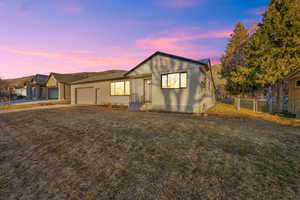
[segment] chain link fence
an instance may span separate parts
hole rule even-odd
[[[277,102],[274,98],[266,99],[245,98],[240,98],[236,97],[235,99],[234,97],[234,104],[237,110],[239,110],[242,108],[248,109],[253,111],[256,112],[273,113],[288,112],[288,101],[287,97],[284,97],[284,98],[281,102],[277,103]]]

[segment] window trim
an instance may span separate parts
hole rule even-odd
[[[300,83],[300,79],[299,79],[295,81],[295,86],[296,88],[300,88],[300,85],[298,87],[298,81]]]
[[[177,72],[167,73],[161,74],[161,89],[187,89],[188,87],[188,72],[184,71],[180,71],[182,72]],[[163,76],[167,76],[167,77],[166,81],[168,85],[168,75],[170,74],[179,74],[179,88],[165,88],[163,87],[163,83],[162,79],[163,81]],[[186,74],[186,85],[185,87],[181,87],[181,74]]]
[[[111,97],[120,96],[118,97],[130,96],[131,94],[131,82],[130,80],[116,80],[114,81],[110,81],[109,84],[109,93]],[[117,82],[123,82],[124,84],[124,95],[112,95],[112,91],[111,89],[112,83],[116,83]],[[126,82],[128,81],[129,83],[129,94],[126,94]]]

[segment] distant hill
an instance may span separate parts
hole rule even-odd
[[[29,81],[34,77],[32,76],[25,76],[27,77],[23,77],[12,79],[4,79],[3,81],[5,85],[6,86],[13,87],[17,87],[24,86],[25,82]]]

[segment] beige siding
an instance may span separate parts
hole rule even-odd
[[[116,105],[129,105],[129,96],[111,96],[110,93],[110,85],[111,81],[100,81],[102,82],[86,83],[82,84],[74,85],[71,86],[71,103],[73,104],[77,103],[75,101],[75,92],[76,88],[93,87],[94,89],[94,93],[88,98],[91,98],[92,101],[96,103],[96,102],[103,105],[109,104]],[[97,97],[99,100],[99,101],[96,99]]]
[[[65,89],[65,100],[70,100],[71,98],[71,85],[66,84],[64,85]]]
[[[163,56],[156,56],[134,71],[129,74],[129,77],[134,77],[144,74],[152,73],[152,104],[151,109],[156,110],[161,110],[181,112],[201,112],[206,109],[210,107],[214,104],[214,96],[213,87],[211,81],[210,72],[203,72],[199,69],[203,66],[184,61],[173,59]],[[161,75],[168,73],[174,73],[177,72],[188,72],[188,87],[185,89],[161,89]],[[132,83],[133,93],[136,89],[143,96],[143,86],[142,79],[137,79]],[[202,88],[202,82],[206,81],[205,77],[207,77],[208,83],[210,85],[210,89]]]
[[[56,80],[52,74],[50,77],[51,78],[49,78],[46,86],[49,87],[58,87],[57,81]]]
[[[296,81],[299,80],[300,80],[300,71],[298,74],[289,80],[289,112],[294,113],[295,113],[300,110],[300,90],[299,86],[297,89],[296,85]]]

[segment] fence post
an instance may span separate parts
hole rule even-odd
[[[240,98],[239,97],[235,97],[236,110],[237,109],[239,112],[240,108]]]
[[[268,102],[269,108],[269,113],[272,113],[273,112],[272,107],[273,109],[273,103],[272,98],[269,98]]]
[[[254,106],[253,104],[254,108],[253,109],[254,112],[258,112],[258,101],[259,100],[255,99],[253,101]]]

